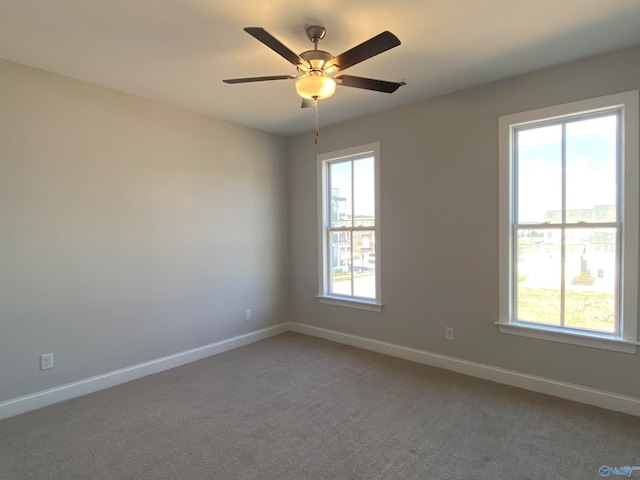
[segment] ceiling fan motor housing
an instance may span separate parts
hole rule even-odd
[[[307,61],[311,66],[311,70],[314,71],[314,70],[323,71],[326,64],[328,62],[334,57],[328,52],[320,50],[310,50],[301,53],[300,57]],[[298,69],[301,73],[305,73],[305,71],[299,67]]]

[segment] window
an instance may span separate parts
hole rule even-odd
[[[502,332],[613,350],[635,353],[637,344],[638,234],[638,95],[636,91],[500,117],[500,317],[498,323]]]
[[[380,278],[379,183],[379,145],[378,143],[318,156],[319,249],[319,301],[323,303],[381,311]]]

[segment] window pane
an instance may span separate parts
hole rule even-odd
[[[566,223],[589,222],[614,222],[616,218],[617,178],[617,114],[567,123],[566,128]]]
[[[518,321],[530,322],[560,326],[561,322],[561,229],[518,229],[516,245],[517,249],[517,260],[515,284],[516,310],[515,314]]]
[[[616,278],[617,272],[616,229],[566,229],[565,266],[566,292],[565,297],[565,327],[599,331],[610,333],[616,333],[615,317],[616,309]]]
[[[331,190],[331,227],[341,226],[350,227],[352,220],[352,196],[351,187],[352,189],[351,166],[352,162],[330,163],[329,171]]]
[[[517,196],[516,223],[543,223],[547,221],[557,223],[561,220],[560,211],[562,207],[562,169],[561,165],[562,151],[562,126],[554,125],[516,131],[516,154]]]
[[[375,254],[375,232],[372,230],[368,231],[353,231],[353,249],[354,253],[353,262],[353,269],[354,275],[353,279],[354,293],[355,296],[369,298],[375,298],[376,289],[375,274],[376,259]]]
[[[374,165],[374,161],[373,157],[357,160],[353,162],[354,188],[354,222],[355,226],[374,226],[375,222]]]
[[[351,267],[352,263],[351,236],[350,232],[330,232],[330,238],[331,250],[330,255],[331,269],[330,294],[345,295],[352,296],[352,282]]]

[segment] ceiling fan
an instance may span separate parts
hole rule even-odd
[[[337,56],[333,56],[328,52],[318,49],[318,44],[326,36],[326,29],[321,26],[311,26],[305,29],[307,36],[314,45],[314,49],[302,52],[298,55],[291,50],[261,27],[245,27],[245,31],[283,57],[297,68],[299,75],[280,75],[244,78],[226,79],[222,81],[229,84],[281,80],[296,80],[296,90],[302,98],[302,109],[317,104],[317,100],[328,98],[335,92],[336,84],[344,86],[389,93],[396,91],[399,87],[405,85],[405,82],[393,82],[347,75],[332,75],[397,46],[401,43],[395,35],[388,31],[383,32]]]

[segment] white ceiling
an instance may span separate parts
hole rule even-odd
[[[321,48],[337,55],[387,29],[400,37],[402,45],[346,70],[347,74],[408,83],[392,95],[340,86],[332,98],[320,101],[321,127],[452,91],[587,56],[640,44],[640,0],[219,0],[0,0],[0,57],[285,136],[313,130],[315,120],[312,109],[301,110],[293,80],[231,85],[220,82],[225,78],[297,73],[291,64],[243,31],[244,26],[261,26],[297,53],[313,48],[305,34],[305,25],[320,24],[328,29]]]

